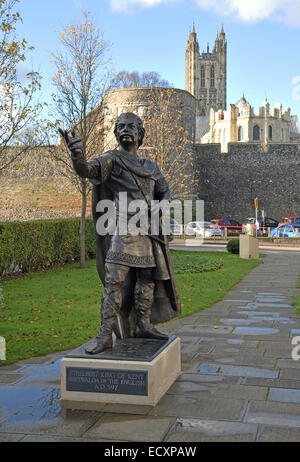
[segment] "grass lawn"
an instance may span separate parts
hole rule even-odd
[[[97,335],[100,325],[100,317],[99,313],[101,296],[103,288],[98,278],[95,260],[89,260],[85,269],[79,269],[79,264],[73,264],[43,272],[26,275],[2,281],[1,285],[3,290],[4,299],[0,307],[0,335],[6,339],[6,361],[0,361],[0,366],[13,363],[21,359],[48,354],[57,351],[67,350],[78,346]],[[229,253],[217,252],[172,251],[175,274],[182,303],[182,317],[207,308],[218,301],[250,271],[255,267],[260,264],[260,260],[245,260]]]
[[[299,315],[300,315],[300,295],[295,295],[293,299],[292,305],[296,308],[296,314]],[[300,279],[297,284],[297,288],[300,289]]]

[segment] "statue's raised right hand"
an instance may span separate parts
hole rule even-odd
[[[71,133],[72,136],[70,136],[68,132],[59,128],[58,129],[58,130],[60,134],[65,141],[67,145],[70,150],[75,149],[73,148],[77,149],[81,147],[81,139],[77,137],[76,136],[75,130],[72,130]]]

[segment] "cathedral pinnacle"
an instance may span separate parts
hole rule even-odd
[[[220,40],[223,40],[224,42],[225,38],[225,34],[223,26],[223,24],[221,25]]]

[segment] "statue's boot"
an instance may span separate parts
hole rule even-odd
[[[113,344],[113,339],[112,334],[115,321],[115,316],[110,313],[105,313],[104,305],[102,309],[102,314],[101,327],[98,336],[94,338],[96,343],[90,347],[85,349],[86,353],[91,355],[101,353],[101,352],[112,348]]]
[[[163,340],[167,340],[169,337],[165,334],[160,332],[151,324],[150,319],[153,300],[154,288],[154,281],[138,281],[136,285],[135,292],[135,300],[136,320],[136,324],[134,333],[134,337],[143,338],[149,338]]]
[[[95,337],[96,344],[92,347],[84,349],[86,353],[92,355],[100,353],[104,351],[112,348],[113,344],[112,334],[102,334],[101,331],[97,337]]]
[[[151,323],[144,319],[138,321],[137,323],[134,332],[134,336],[138,338],[147,338],[163,340],[168,340],[169,336],[165,334],[158,331]]]

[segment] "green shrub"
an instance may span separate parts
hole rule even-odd
[[[227,247],[228,252],[232,253],[233,254],[239,254],[239,239],[233,239],[228,242]]]
[[[79,218],[74,219],[34,221],[28,222],[12,222],[0,224],[0,276],[17,271],[26,272],[36,271],[79,259],[80,254],[79,231]],[[86,218],[86,256],[95,255],[95,245],[94,226],[92,218]]]
[[[223,260],[219,258],[215,258],[201,255],[194,252],[190,254],[182,252],[176,252],[172,253],[174,270],[174,275],[185,274],[200,273],[219,270],[223,265]]]

